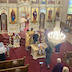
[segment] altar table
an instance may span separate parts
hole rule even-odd
[[[43,54],[39,55],[38,54],[39,50],[38,45],[34,44],[29,45],[31,46],[31,55],[34,57],[32,58],[36,60],[38,58],[45,58],[46,54],[41,55]],[[47,47],[48,46],[44,43],[43,42],[44,48],[45,50]],[[41,48],[41,50],[42,50],[42,49]]]

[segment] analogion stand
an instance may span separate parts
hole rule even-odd
[[[12,45],[11,42],[12,41],[11,36],[14,34],[12,33],[7,34],[9,35],[9,40],[10,44],[7,46],[12,47],[14,46]]]

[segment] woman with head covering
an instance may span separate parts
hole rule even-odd
[[[62,72],[69,72],[69,68],[64,66]]]
[[[45,50],[46,54],[46,58],[45,63],[46,64],[48,69],[50,68],[51,60],[51,47],[49,45]]]

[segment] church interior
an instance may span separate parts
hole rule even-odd
[[[72,0],[0,0],[0,72],[72,72]],[[60,58],[62,66],[62,71],[53,71],[54,69],[54,67],[57,63],[57,59]],[[64,67],[68,68],[68,71],[64,70]]]

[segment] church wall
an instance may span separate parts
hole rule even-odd
[[[5,3],[0,4],[0,15],[3,11],[4,12],[7,14],[7,30],[8,34],[10,32],[16,32],[16,30],[19,34],[20,31],[19,26],[19,22],[18,18],[19,20],[18,15],[18,8],[17,4],[9,4],[8,1],[6,5]],[[16,24],[10,24],[10,18],[11,20],[10,13],[9,9],[11,8],[16,8],[16,16],[17,14],[16,18],[17,16],[16,20]],[[4,33],[1,31],[1,26],[0,29],[0,33]]]
[[[63,6],[61,12],[62,10],[61,17],[61,21],[65,23],[66,23],[67,14],[68,10],[68,4],[69,0],[63,0]]]
[[[20,28],[19,17],[19,9],[20,7],[25,5],[29,7],[29,18],[30,16],[29,23],[29,29],[34,28],[34,30],[38,30],[40,25],[40,11],[41,9],[45,9],[46,12],[45,17],[45,22],[44,26],[46,26],[43,28],[46,28],[49,29],[47,28],[52,29],[54,27],[55,21],[55,16],[57,8],[60,8],[60,20],[65,23],[66,22],[66,18],[68,9],[68,1],[70,0],[63,0],[63,3],[62,1],[60,5],[56,4],[57,1],[56,0],[55,4],[48,4],[48,0],[46,2],[46,4],[41,4],[41,1],[39,0],[39,3],[34,4],[31,2],[20,2],[20,0],[18,0],[18,3],[9,3],[8,0],[7,0],[7,4],[5,3],[1,3],[0,5],[0,9],[1,9],[2,9],[5,8],[7,13],[7,27],[8,33],[11,32],[16,32],[16,31],[20,32]],[[10,24],[10,23],[9,20],[10,22],[9,18],[10,20],[9,14],[10,10],[9,12],[10,8],[16,8],[17,10],[16,15],[17,13],[17,20],[16,24]],[[31,21],[33,21],[33,15],[32,17],[34,9],[36,9],[38,13],[37,14],[38,18],[37,16],[37,22],[35,24]],[[52,22],[48,22],[48,13],[49,9],[52,9]],[[1,10],[0,10],[0,12],[1,14]]]

